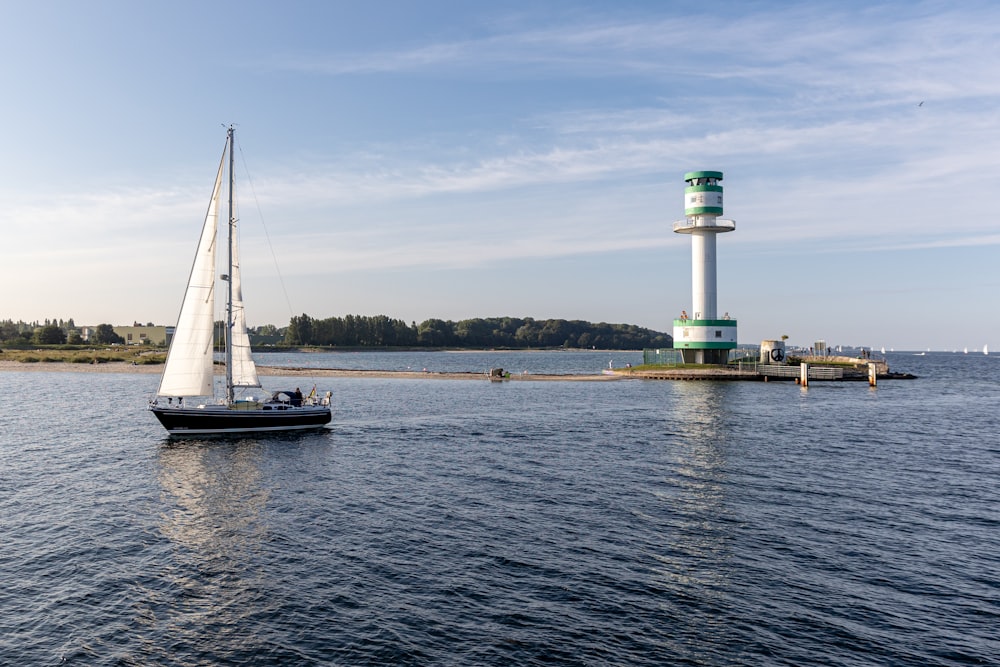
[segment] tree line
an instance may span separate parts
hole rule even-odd
[[[308,345],[358,347],[381,346],[420,347],[587,348],[614,349],[640,349],[646,347],[671,347],[673,338],[668,334],[628,324],[592,323],[580,320],[517,318],[511,317],[477,318],[456,321],[429,318],[418,325],[382,315],[372,316],[351,315],[318,319],[304,315],[292,317],[284,333],[283,343],[292,346]]]
[[[126,341],[115,332],[112,324],[99,324],[92,333],[88,341],[84,341],[72,318],[68,320],[56,319],[50,320],[46,319],[43,323],[36,321],[32,322],[16,321],[10,319],[0,320],[0,342],[13,345],[25,345],[29,344],[42,345],[77,345],[85,343],[107,344],[122,343]]]
[[[580,320],[518,318],[510,317],[476,318],[457,321],[436,319],[409,323],[383,315],[370,316],[352,315],[320,319],[305,314],[292,317],[288,326],[280,328],[270,324],[250,328],[252,344],[299,346],[346,347],[375,347],[562,348],[634,349],[672,346],[672,337],[668,334],[628,324],[593,323]],[[110,324],[100,324],[92,329],[88,340],[84,341],[72,319],[26,322],[0,319],[0,342],[11,345],[120,344],[125,342]],[[221,343],[223,327],[220,321],[216,326]]]

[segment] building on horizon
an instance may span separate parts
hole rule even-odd
[[[146,345],[167,346],[172,338],[175,327],[158,325],[140,325],[136,323],[131,326],[112,326],[114,332],[121,337],[126,345]],[[89,342],[96,332],[97,326],[81,326],[79,329],[82,340]]]

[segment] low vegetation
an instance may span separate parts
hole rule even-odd
[[[133,347],[87,348],[72,348],[68,346],[61,346],[57,349],[51,349],[5,350],[0,353],[0,360],[16,361],[23,363],[61,363],[98,364],[114,362],[134,363],[138,365],[155,364],[162,364],[165,359],[165,352],[151,352]]]

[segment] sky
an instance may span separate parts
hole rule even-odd
[[[790,345],[860,345],[899,350],[1000,347],[1000,2],[586,2],[344,1],[0,2],[0,13],[0,320],[74,319],[77,324],[175,323],[228,125],[236,126],[243,285],[250,325],[286,325],[291,316],[386,315],[408,321],[504,316],[635,324],[668,333],[682,310],[691,311],[691,238],[671,231],[683,214],[684,172],[709,169],[724,172],[725,217],[736,221],[736,231],[718,236],[718,307],[738,320],[741,344],[787,336]]]

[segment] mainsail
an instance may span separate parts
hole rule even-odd
[[[158,396],[211,396],[213,392],[213,339],[216,260],[219,197],[221,192],[225,155],[224,151],[184,298],[158,391]]]

